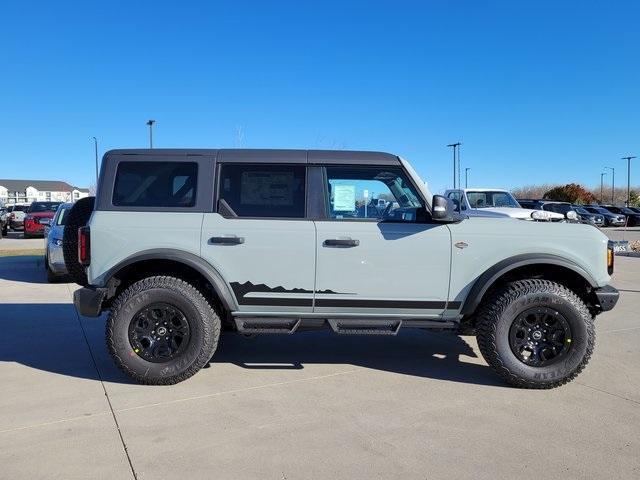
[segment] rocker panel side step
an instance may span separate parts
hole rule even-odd
[[[301,322],[301,318],[257,318],[248,317],[244,318],[233,318],[238,332],[245,333],[255,333],[292,334],[297,330]]]
[[[329,324],[335,333],[342,334],[377,335],[396,335],[401,327],[403,321],[399,319],[371,320],[370,319],[328,319]]]

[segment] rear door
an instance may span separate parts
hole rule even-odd
[[[325,167],[324,185],[326,202],[326,219],[316,221],[317,235],[317,268],[315,306],[314,312],[337,316],[348,315],[417,317],[440,317],[447,306],[451,252],[450,231],[446,225],[431,223],[422,218],[424,201],[401,166],[329,165]]]
[[[268,313],[312,312],[315,262],[315,230],[313,222],[306,219],[306,152],[283,152],[266,161],[264,156],[252,158],[250,152],[234,151],[221,151],[218,157],[215,211],[204,215],[201,242],[201,256],[216,267],[229,284],[236,298],[239,312]]]

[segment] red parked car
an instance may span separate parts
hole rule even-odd
[[[44,236],[44,227],[50,223],[56,212],[58,207],[63,202],[37,201],[31,204],[24,218],[24,238],[28,238],[36,235],[40,236]]]

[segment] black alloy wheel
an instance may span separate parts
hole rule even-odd
[[[158,302],[147,306],[136,313],[129,324],[129,341],[134,352],[143,359],[155,363],[165,363],[179,356],[187,347],[189,343],[191,330],[188,320],[182,311],[170,304]]]
[[[536,367],[548,366],[560,360],[567,352],[571,345],[571,329],[568,322],[560,312],[546,307],[536,307],[524,311],[515,318],[509,332],[509,342],[514,355],[525,364]]]

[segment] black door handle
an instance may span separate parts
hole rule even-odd
[[[244,243],[244,238],[235,236],[219,236],[217,237],[211,237],[209,240],[209,244],[224,245],[236,245]]]
[[[327,239],[323,241],[323,246],[327,247],[331,247],[346,248],[355,247],[359,245],[359,240],[349,239]]]

